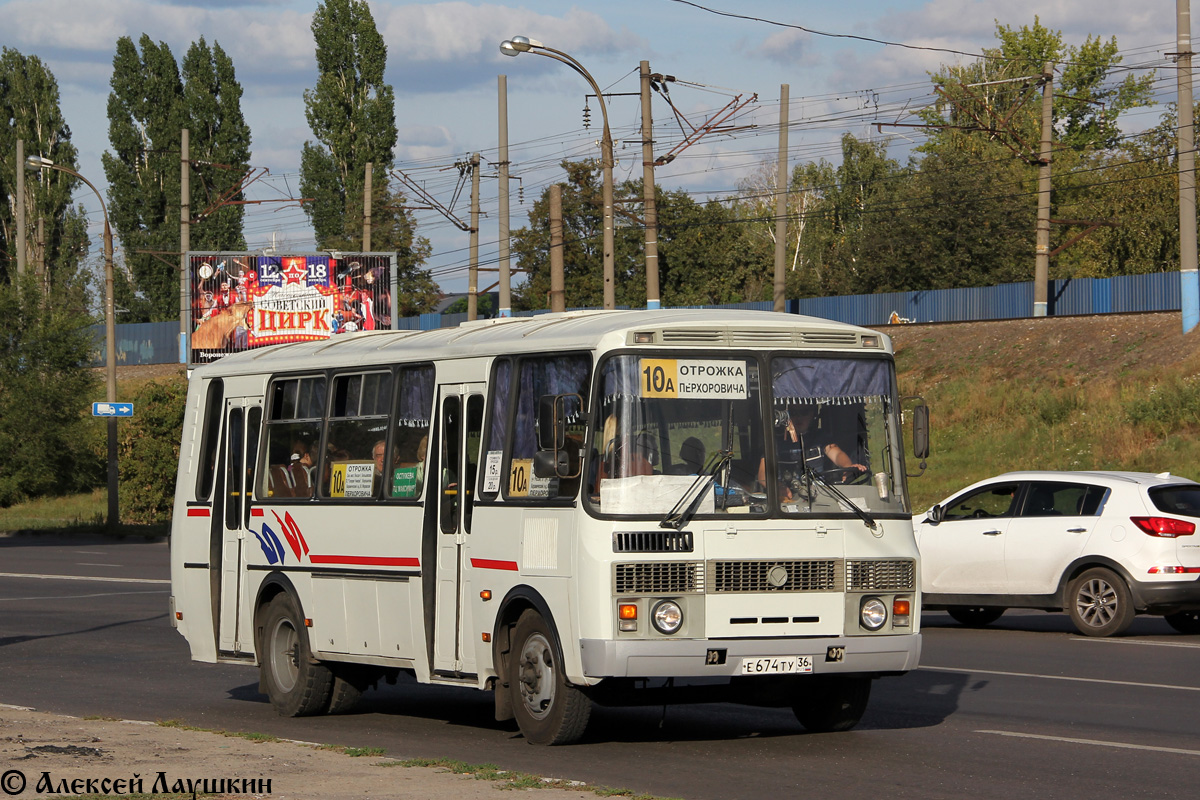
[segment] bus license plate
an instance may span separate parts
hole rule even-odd
[[[788,656],[779,657],[743,658],[741,664],[741,674],[745,675],[754,674],[774,674],[811,673],[813,669],[813,661],[811,656]]]

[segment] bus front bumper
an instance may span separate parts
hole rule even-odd
[[[902,673],[916,668],[921,652],[921,634],[901,635],[772,639],[706,639],[580,640],[583,671],[588,678],[629,677],[712,677],[771,674],[778,665],[761,659],[777,659],[799,667],[796,671],[818,674],[871,674]]]

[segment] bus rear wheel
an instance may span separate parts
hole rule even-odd
[[[592,702],[581,691],[567,682],[555,634],[539,613],[527,609],[520,615],[512,635],[513,648],[508,657],[509,686],[515,718],[522,733],[529,743],[540,745],[560,745],[573,743],[582,736],[590,716]]]
[[[333,677],[329,668],[312,657],[306,629],[296,601],[290,594],[282,593],[273,598],[261,611],[261,645],[259,656],[261,681],[274,708],[283,716],[306,716],[323,713],[329,708],[332,690]]]
[[[847,731],[855,727],[866,710],[871,690],[871,679],[867,677],[830,675],[820,675],[809,678],[800,678],[801,688],[793,706],[793,713],[806,730],[815,733]]]

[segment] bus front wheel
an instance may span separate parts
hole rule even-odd
[[[306,629],[295,598],[286,593],[281,593],[272,599],[262,610],[260,627],[262,639],[259,660],[262,683],[274,708],[283,716],[306,716],[322,713],[328,709],[331,697],[333,677],[329,668],[312,657]]]
[[[567,682],[553,630],[536,611],[526,610],[520,615],[512,635],[513,648],[508,658],[509,683],[514,714],[520,730],[529,743],[540,745],[559,745],[573,743],[581,737],[587,724],[591,709],[591,700]]]
[[[847,731],[853,728],[860,720],[868,704],[872,680],[868,677],[826,675],[800,679],[801,690],[793,706],[793,711],[798,721],[809,731],[814,733]]]

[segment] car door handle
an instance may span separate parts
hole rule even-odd
[[[994,536],[999,535],[1003,532],[999,530],[992,530],[988,531],[984,531],[982,535],[989,536]]]
[[[1076,528],[1067,529],[1067,532],[1076,533],[1082,533],[1087,531],[1087,528],[1078,527]]]

